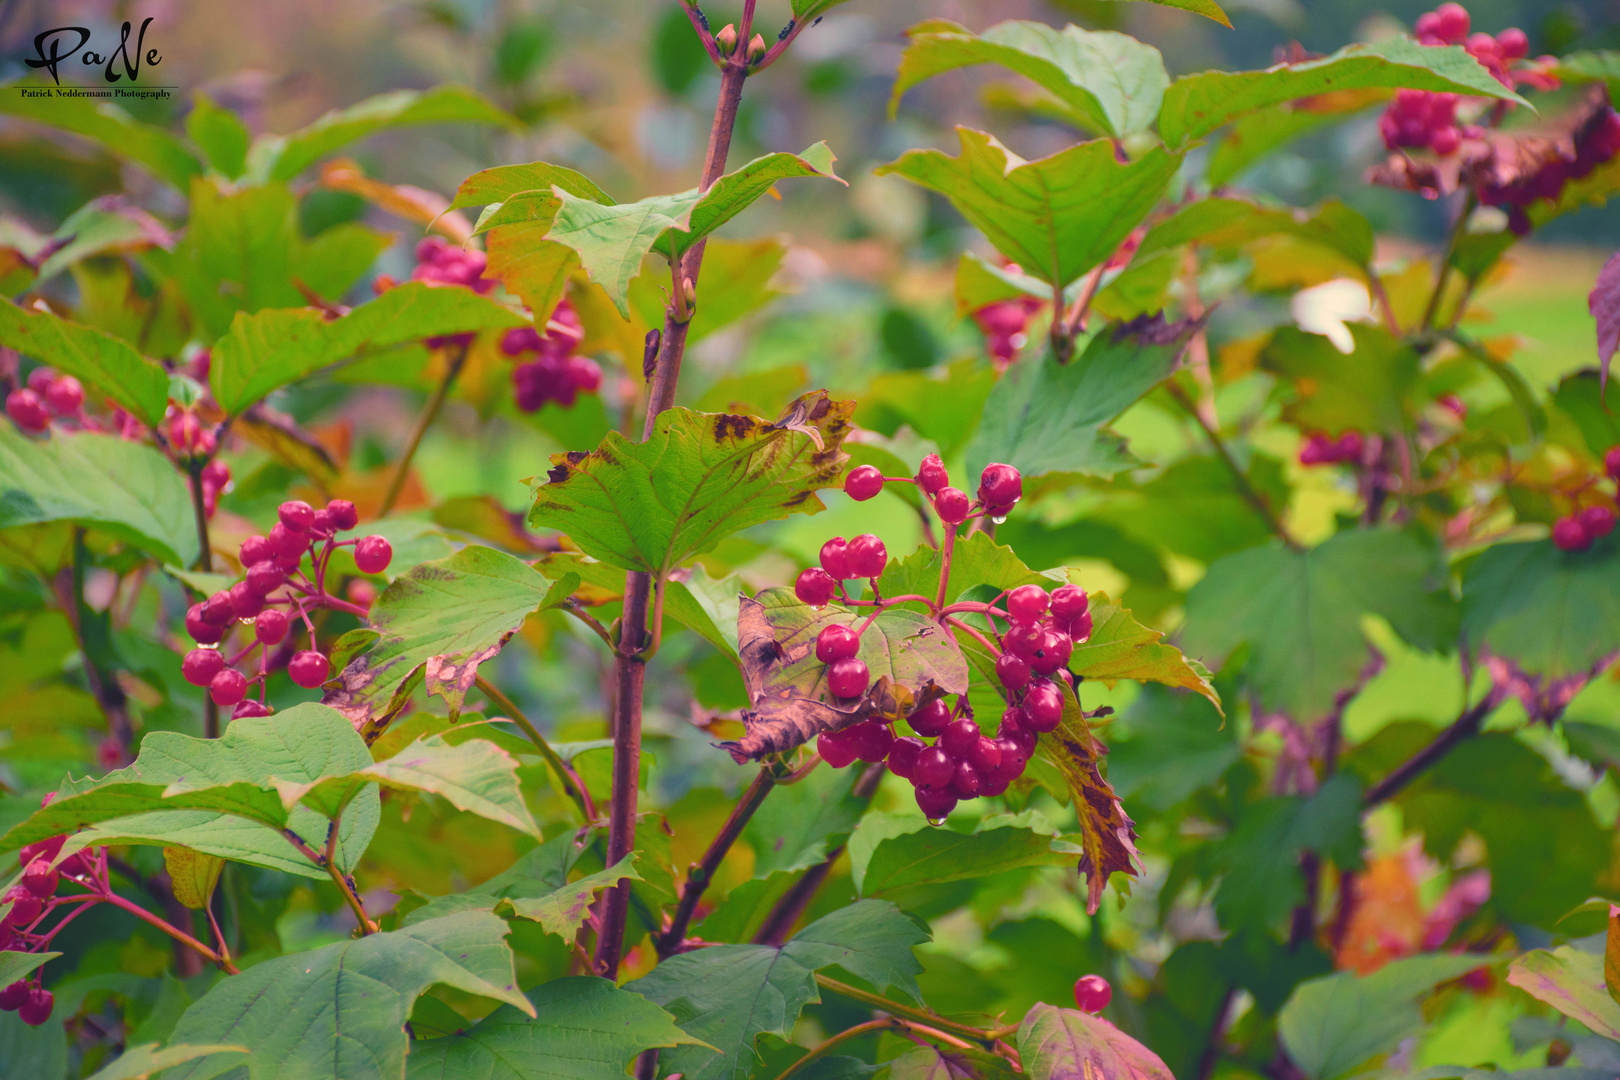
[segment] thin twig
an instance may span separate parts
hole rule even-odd
[[[466,362],[470,348],[470,343],[460,345],[448,363],[446,371],[434,393],[419,416],[407,447],[397,465],[376,516],[385,517],[394,507],[402,492],[409,473],[411,463],[426,432],[436,418],[448,396],[454,382]]]
[[[814,976],[818,986],[848,999],[895,1016],[924,1025],[941,1033],[951,1032],[989,1049],[996,1041],[991,1031],[956,1022],[922,1009],[895,1002],[876,994],[848,985],[818,973]]]
[[[597,820],[597,810],[588,789],[576,771],[558,755],[523,712],[505,695],[491,684],[481,675],[476,675],[474,684],[485,696],[522,730],[547,762],[565,781],[571,789],[571,796],[579,807],[587,823]]]
[[[1392,797],[1447,754],[1458,744],[1478,733],[1484,722],[1501,701],[1497,694],[1489,693],[1482,701],[1465,711],[1443,732],[1430,743],[1388,774],[1385,778],[1367,792],[1364,802],[1365,807],[1370,808],[1378,805]]]
[[[749,821],[777,782],[774,768],[768,764],[760,769],[699,861],[690,868],[670,928],[654,941],[660,957],[665,957],[678,950],[685,940],[686,932],[699,900],[712,880],[717,869]]]
[[[823,861],[808,869],[776,903],[754,936],[753,943],[775,946],[782,945],[845,851],[845,845],[839,844],[830,850]],[[874,764],[857,780],[852,789],[852,796],[865,803],[871,799],[886,771],[886,765]]]
[[[1418,329],[1421,335],[1431,329],[1440,307],[1451,270],[1451,261],[1466,230],[1468,222],[1477,204],[1477,196],[1471,187],[1465,198],[1464,204],[1448,236],[1447,245],[1441,259],[1433,292],[1427,304]]]
[[[104,897],[105,901],[139,918],[195,951],[211,962],[218,964],[231,974],[241,973],[231,962],[192,936],[116,893],[110,891]]]
[[[379,926],[369,918],[351,880],[339,868],[336,861],[336,850],[341,812],[330,821],[323,860],[326,871],[338,887],[350,909],[356,918],[363,936],[379,932]]]
[[[1184,390],[1171,379],[1164,383],[1171,395],[1195,421],[1203,431],[1215,451],[1232,475],[1239,493],[1262,517],[1273,533],[1293,550],[1302,550],[1302,546],[1291,534],[1263,494],[1255,487],[1233,457],[1220,435],[1210,424]]]

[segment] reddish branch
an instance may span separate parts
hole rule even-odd
[[[679,950],[685,939],[686,932],[699,901],[721,863],[749,821],[777,782],[773,768],[767,765],[759,771],[698,863],[691,867],[670,927],[654,941],[660,958]]]

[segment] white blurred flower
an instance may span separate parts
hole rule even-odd
[[[1369,293],[1364,283],[1351,279],[1337,279],[1297,292],[1291,300],[1291,311],[1296,324],[1304,331],[1326,336],[1341,353],[1348,354],[1354,350],[1354,341],[1346,323],[1354,321],[1371,321],[1372,315]]]

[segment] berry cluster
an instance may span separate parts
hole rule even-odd
[[[182,661],[182,676],[193,685],[206,688],[215,705],[234,708],[233,717],[270,715],[272,710],[265,700],[264,680],[271,666],[270,649],[288,640],[295,619],[302,621],[309,635],[309,648],[293,652],[286,662],[288,676],[299,686],[313,690],[326,682],[331,668],[327,656],[318,649],[310,611],[323,606],[365,617],[369,609],[327,593],[329,559],[337,548],[352,545],[355,564],[364,575],[384,572],[393,555],[387,539],[374,535],[338,542],[335,534],[355,528],[359,516],[352,501],[333,500],[319,512],[303,501],[294,500],[280,504],[277,522],[266,536],[252,535],[241,543],[240,560],[246,572],[243,580],[191,607],[185,616],[186,630],[198,644]],[[252,625],[248,641],[228,657],[220,646],[235,624]],[[259,649],[258,671],[251,678],[235,668]],[[246,699],[251,684],[259,683],[259,701]]]
[[[1518,236],[1527,235],[1533,227],[1527,209],[1540,198],[1556,202],[1568,181],[1582,179],[1620,154],[1620,116],[1605,103],[1575,127],[1566,146],[1560,143],[1555,153],[1533,171],[1526,173],[1515,171],[1509,176],[1500,177],[1488,172],[1477,185],[1479,200],[1484,205],[1507,208],[1509,228]]]
[[[512,373],[516,403],[523,411],[534,412],[553,400],[563,408],[572,408],[579,393],[596,393],[602,383],[602,370],[593,360],[574,352],[584,338],[583,326],[571,305],[564,299],[546,321],[544,334],[532,326],[510,329],[502,336],[500,350],[518,362]]]
[[[1470,33],[1471,15],[1458,3],[1446,3],[1418,18],[1414,28],[1419,43],[1428,46],[1461,46],[1505,86],[1512,87],[1518,83],[1545,84],[1546,77],[1537,66],[1516,68],[1512,66],[1528,57],[1529,40],[1523,31],[1512,27],[1495,36],[1481,32]],[[1426,148],[1443,157],[1457,152],[1464,138],[1477,138],[1483,132],[1479,126],[1459,123],[1456,112],[1460,100],[1457,94],[1403,89],[1380,119],[1380,129],[1387,147],[1392,151],[1402,148]]]
[[[6,397],[6,413],[21,430],[34,433],[45,432],[53,417],[83,421],[84,389],[79,380],[69,375],[59,375],[44,367],[35,369],[29,374],[26,386],[12,390]]]
[[[498,282],[483,276],[487,263],[487,255],[481,250],[453,246],[441,237],[429,236],[418,243],[415,252],[417,263],[409,280],[470,288],[477,293],[488,293]]]
[[[1022,480],[1017,469],[1009,465],[992,463],[983,470],[976,503],[961,489],[949,486],[948,474],[938,454],[928,454],[915,477],[885,477],[875,466],[864,465],[851,470],[845,481],[845,492],[858,501],[866,501],[876,496],[887,482],[914,483],[931,502],[932,507],[943,523],[955,527],[973,518],[988,516],[999,524],[1022,497]]]
[[[1359,432],[1351,430],[1345,432],[1336,440],[1322,433],[1315,433],[1308,436],[1297,455],[1300,464],[1306,466],[1328,465],[1360,462],[1364,448],[1364,440]]]
[[[1569,552],[1582,551],[1588,548],[1597,540],[1609,535],[1615,528],[1617,517],[1615,507],[1599,504],[1579,509],[1556,521],[1552,529],[1552,540],[1559,549]],[[1620,445],[1607,450],[1604,459],[1605,473],[1620,488]]]

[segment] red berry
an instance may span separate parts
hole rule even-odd
[[[1093,630],[1093,616],[1088,610],[1067,624],[1066,631],[1072,644],[1088,640]]]
[[[0,1011],[14,1012],[18,1010],[29,999],[31,987],[27,980],[19,980],[0,989]]]
[[[570,355],[564,361],[565,374],[577,392],[594,393],[599,390],[602,380],[602,372],[600,366],[594,361],[581,355]]]
[[[828,664],[854,656],[859,652],[860,638],[852,628],[843,624],[830,624],[822,629],[817,637],[815,651],[818,661]]]
[[[1414,25],[1414,34],[1422,44],[1440,44],[1444,42],[1441,33],[1441,20],[1436,12],[1428,12],[1418,17]]]
[[[920,787],[942,788],[949,783],[955,772],[955,763],[942,747],[936,745],[927,747],[919,752],[915,763],[912,780]]]
[[[1042,675],[1049,675],[1066,666],[1072,653],[1072,641],[1067,633],[1056,630],[1046,630],[1042,635],[1042,643],[1040,653],[1031,661],[1031,665],[1036,672]]]
[[[981,734],[976,739],[965,755],[965,760],[972,764],[982,775],[990,775],[1000,766],[1002,755],[998,742]]]
[[[389,541],[380,535],[372,535],[360,539],[356,545],[354,555],[358,569],[364,574],[381,574],[391,562],[392,550]]]
[[[272,608],[261,612],[255,620],[255,635],[258,641],[266,645],[275,645],[284,639],[290,627],[290,616],[284,611]]]
[[[1586,536],[1592,540],[1607,536],[1614,529],[1616,522],[1616,513],[1612,508],[1602,505],[1585,508],[1580,515],[1580,522]]]
[[[935,737],[943,732],[951,720],[951,710],[942,698],[937,698],[915,709],[908,715],[907,720],[912,729],[919,735],[927,737]]]
[[[1022,707],[1030,727],[1038,733],[1053,732],[1060,723],[1063,712],[1063,698],[1058,688],[1052,683],[1043,680],[1033,683],[1026,693]]]
[[[68,374],[56,379],[44,392],[45,399],[50,408],[59,415],[75,415],[83,405],[84,397],[83,387],[79,380]]]
[[[1529,40],[1524,31],[1516,27],[1511,27],[1504,30],[1497,35],[1498,50],[1505,59],[1524,59],[1529,53]]]
[[[261,597],[267,596],[285,582],[286,572],[273,561],[266,560],[250,565],[245,576],[245,583],[250,591]]]
[[[54,860],[65,843],[66,835],[58,835],[25,846],[19,854],[19,864],[25,866],[38,858],[43,858],[49,861]],[[47,801],[42,801],[42,808],[48,804],[48,800],[54,800],[55,793],[51,792],[45,797]]]
[[[9,901],[12,905],[3,921],[5,925],[20,929],[26,928],[38,919],[43,909],[41,900],[20,885],[14,887],[5,894],[4,900]]]
[[[1039,655],[1044,641],[1044,632],[1041,627],[1029,624],[1013,624],[1003,636],[1002,641],[1004,648],[1013,654],[1031,662]]]
[[[849,541],[846,550],[846,558],[851,578],[875,578],[881,575],[887,564],[887,556],[886,547],[880,539],[871,533],[858,535]]]
[[[250,699],[246,699],[233,708],[232,719],[257,718],[273,715],[273,709],[264,703]]]
[[[1030,679],[1031,671],[1029,663],[1023,658],[1009,652],[998,657],[995,668],[998,679],[1008,690],[1015,690],[1025,685]]]
[[[358,523],[358,513],[353,502],[341,499],[335,499],[328,502],[326,511],[334,529],[338,531],[346,531],[354,528]]]
[[[882,491],[884,481],[881,471],[873,465],[862,465],[852,470],[846,478],[844,489],[849,496],[857,501],[866,501],[874,497]]]
[[[1050,600],[1050,609],[1054,618],[1060,622],[1068,622],[1087,612],[1089,604],[1089,598],[1085,590],[1077,585],[1065,584],[1052,592]]]
[[[1022,484],[1020,472],[1010,465],[993,463],[983,469],[978,495],[986,507],[994,511],[1007,511],[1022,498]]]
[[[1460,146],[1461,140],[1461,135],[1458,128],[1454,124],[1435,129],[1431,134],[1429,145],[1436,154],[1442,156],[1448,156],[1456,152]]]
[[[855,760],[857,756],[855,748],[850,741],[839,733],[824,733],[818,737],[817,750],[822,759],[834,768],[844,768]]]
[[[325,655],[317,651],[308,650],[295,653],[288,665],[288,675],[295,684],[307,689],[319,688],[327,679],[330,671],[330,663]]]
[[[1590,540],[1580,519],[1574,516],[1558,519],[1552,529],[1552,539],[1556,546],[1566,552],[1582,551],[1589,546]]]
[[[188,610],[185,617],[185,626],[191,637],[200,644],[216,644],[225,635],[221,627],[202,618],[202,604],[194,604]]]
[[[275,550],[265,537],[256,535],[249,537],[242,542],[240,549],[240,562],[245,567],[250,567],[258,563],[269,561],[275,556]]]
[[[221,627],[228,626],[233,617],[233,605],[228,590],[215,593],[200,604],[200,618],[212,625]]]
[[[829,574],[819,567],[810,567],[802,571],[795,582],[795,595],[800,602],[813,607],[822,607],[830,600],[837,585]]]
[[[914,779],[915,769],[920,753],[928,747],[921,739],[911,736],[895,738],[888,752],[888,766],[890,771],[904,779],[909,780]]]
[[[313,507],[301,500],[289,500],[279,505],[278,512],[279,521],[287,530],[300,534],[308,533],[313,525],[315,512]]]
[[[22,886],[31,894],[42,899],[49,897],[55,893],[58,883],[58,873],[47,859],[35,859],[25,868],[21,881]]]
[[[843,537],[834,537],[823,544],[819,553],[819,560],[822,568],[832,579],[840,582],[857,576],[850,571],[847,555],[847,544]]]
[[[956,525],[966,520],[971,510],[971,501],[966,493],[954,487],[944,487],[934,498],[934,507],[941,520],[947,524]]]
[[[1010,620],[1015,623],[1026,624],[1036,623],[1046,612],[1049,604],[1049,597],[1045,589],[1038,585],[1030,584],[1014,588],[1007,596],[1007,608]]]
[[[57,869],[61,876],[76,879],[87,877],[93,872],[93,863],[88,849],[84,849],[68,856],[58,865]]]
[[[861,760],[871,763],[881,762],[886,758],[894,742],[893,732],[887,724],[873,720],[869,720],[848,729],[849,740]]]
[[[201,687],[208,686],[212,680],[225,666],[224,658],[216,649],[196,648],[187,653],[182,663],[182,677],[191,685]]]
[[[929,820],[937,822],[946,818],[957,805],[958,799],[949,787],[942,785],[919,785],[914,792],[918,806]]]
[[[223,707],[233,706],[245,696],[247,685],[247,678],[236,670],[227,668],[218,673],[211,682],[209,688],[210,697],[216,705]]]
[[[865,693],[870,682],[870,675],[866,664],[858,659],[846,658],[827,666],[827,680],[829,689],[835,697],[847,699],[859,697]]]
[[[990,775],[998,783],[1009,784],[1022,774],[1029,758],[1029,750],[1012,738],[1002,737],[994,741],[999,753],[999,762]]]
[[[54,997],[51,992],[37,986],[31,989],[29,1000],[19,1008],[18,1015],[28,1025],[38,1027],[49,1021],[54,1005]]]
[[[294,559],[293,565],[308,550],[311,540],[308,533],[291,530],[278,521],[269,532],[267,537],[278,563],[286,559]]]
[[[247,619],[256,617],[265,607],[265,599],[253,591],[246,581],[238,582],[230,588],[229,593],[233,619]]]
[[[1102,1011],[1111,1001],[1111,988],[1106,979],[1096,975],[1086,975],[1077,980],[1074,987],[1074,993],[1077,1006],[1082,1012],[1094,1014]]]
[[[1608,449],[1604,456],[1604,464],[1606,475],[1612,480],[1620,483],[1620,444]]]
[[[1455,43],[1463,41],[1468,35],[1471,25],[1471,20],[1468,12],[1460,3],[1448,2],[1440,5],[1434,12],[1438,20],[1438,30],[1441,37],[1448,42]]]
[[[330,514],[326,509],[316,510],[310,529],[311,535],[322,539],[330,537],[334,533],[334,528]]]
[[[981,794],[982,778],[977,768],[967,761],[957,761],[949,789],[961,800],[970,800]]]
[[[1334,444],[1334,459],[1343,462],[1353,462],[1360,459],[1364,444],[1362,436],[1359,432],[1351,430],[1343,433]]]
[[[953,721],[946,728],[938,743],[953,759],[961,760],[969,753],[981,737],[980,730],[975,721],[970,718],[964,717]]]
[[[216,457],[208,462],[201,471],[200,479],[205,486],[212,486],[216,491],[221,490],[230,483],[231,473],[228,463]]]
[[[1007,740],[1021,748],[1026,758],[1032,754],[1038,740],[1038,734],[1029,724],[1027,714],[1020,708],[1015,707],[1005,711],[998,730],[998,738]]]
[[[16,425],[23,430],[33,432],[43,432],[49,425],[50,418],[49,412],[39,394],[30,389],[23,388],[11,391],[6,398],[6,412]]]
[[[924,458],[916,476],[916,484],[926,495],[934,495],[949,485],[948,473],[939,455],[931,453]]]

